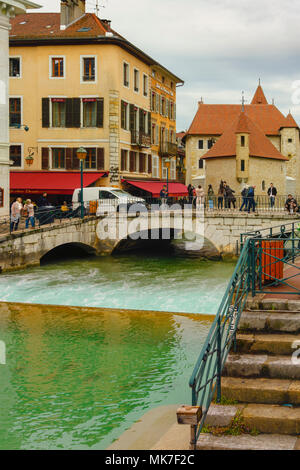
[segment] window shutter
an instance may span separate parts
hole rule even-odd
[[[67,98],[66,101],[66,128],[72,128],[73,126],[73,99],[71,98]]]
[[[49,168],[49,148],[42,148],[42,169],[44,170],[48,170]]]
[[[124,101],[121,101],[121,128],[124,129],[125,129],[126,125],[125,119],[126,107]]]
[[[148,135],[151,136],[152,123],[151,118],[151,112],[148,112]]]
[[[72,151],[72,166],[73,170],[78,170],[80,165],[79,160],[77,156],[77,148],[73,148]]]
[[[174,111],[173,120],[176,120],[176,105],[174,102],[174,107],[173,105]]]
[[[50,124],[50,113],[49,115],[50,107],[50,102],[49,98],[42,98],[42,127],[45,128],[49,128]]]
[[[160,114],[163,115],[163,98],[160,94]]]
[[[104,100],[102,99],[98,99],[97,102],[97,127],[99,128],[103,128],[104,120]]]
[[[66,148],[66,168],[67,170],[71,170],[72,168],[72,148]]]
[[[104,148],[98,148],[97,151],[97,169],[100,170],[104,170],[105,166],[104,153]]]
[[[148,155],[148,173],[152,173],[152,155]]]
[[[158,94],[156,94],[156,113],[159,114],[160,110],[160,95]]]
[[[166,99],[166,117],[169,118],[169,99]]]
[[[139,109],[139,130],[140,132],[144,132],[144,113],[143,109]]]
[[[134,121],[134,108],[135,108],[133,104],[130,104],[130,131],[134,131],[135,130]]]
[[[79,98],[73,98],[73,110],[72,114],[73,116],[73,120],[72,127],[76,128],[80,128],[81,124],[81,99]]]
[[[136,170],[136,155],[134,151],[130,151],[130,172],[135,172]]]

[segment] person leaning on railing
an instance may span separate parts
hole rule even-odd
[[[289,194],[285,204],[285,209],[291,214],[298,212],[299,212],[299,208],[297,202],[297,200],[290,194]]]

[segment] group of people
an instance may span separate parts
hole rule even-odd
[[[21,197],[16,198],[16,200],[12,203],[11,207],[10,224],[10,231],[12,232],[18,230],[19,225],[21,217],[25,217],[25,228],[28,229],[30,224],[32,228],[35,228],[35,209],[38,207],[42,209],[51,206],[51,204],[48,200],[48,196],[47,193],[43,193],[43,194],[38,200],[37,204],[30,199],[27,199],[24,203]],[[62,214],[64,215],[68,213],[70,209],[66,201],[64,201],[60,208]]]
[[[22,216],[26,217],[25,222],[25,228],[28,229],[30,223],[32,228],[36,227],[35,226],[35,204],[30,200],[32,199],[27,199],[24,205],[21,197],[18,197],[13,203],[11,207],[11,213],[10,228],[11,232],[18,230],[19,223]]]

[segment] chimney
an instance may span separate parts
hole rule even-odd
[[[62,30],[66,29],[68,25],[79,18],[83,15],[85,14],[85,0],[61,0],[61,6],[60,25],[60,29]]]

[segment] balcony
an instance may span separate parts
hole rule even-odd
[[[151,136],[144,133],[145,132],[137,131],[131,131],[131,144],[139,147],[150,148],[151,146]]]
[[[159,149],[159,153],[161,157],[174,156],[178,155],[177,154],[178,149],[176,143],[166,142],[161,142],[160,145]]]

